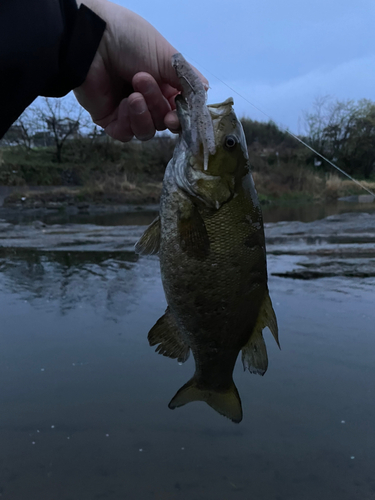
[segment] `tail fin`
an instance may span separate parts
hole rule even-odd
[[[207,388],[202,388],[198,386],[196,377],[195,376],[181,388],[172,399],[169,404],[169,409],[174,409],[194,401],[204,401],[216,411],[236,423],[242,422],[242,406],[238,391],[233,381],[231,387],[224,391],[219,391]]]

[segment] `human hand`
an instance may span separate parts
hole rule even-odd
[[[105,129],[106,133],[115,139],[126,142],[135,136],[141,140],[147,140],[153,137],[156,130],[163,130],[167,128],[174,132],[178,132],[179,124],[175,109],[174,98],[182,89],[178,78],[171,64],[171,58],[177,51],[157,30],[141,17],[129,10],[106,0],[86,0],[82,2],[99,15],[107,24],[105,32],[84,83],[74,91],[79,103],[89,111],[94,122]],[[208,89],[208,81],[197,71],[203,82]]]

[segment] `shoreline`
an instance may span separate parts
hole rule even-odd
[[[89,215],[121,214],[143,212],[154,212],[159,210],[159,202],[162,186],[161,182],[145,183],[141,186],[133,186],[116,191],[83,186],[0,186],[0,218],[20,215],[35,217],[43,217],[47,215],[62,215],[66,216]],[[307,196],[297,192],[287,196],[273,197],[265,196],[262,192],[257,194],[264,211],[282,208],[312,205],[336,204],[338,203],[348,205],[348,212],[355,204],[362,205],[364,210],[375,208],[375,197],[365,194],[359,194],[343,197],[339,196],[327,199],[323,196]]]

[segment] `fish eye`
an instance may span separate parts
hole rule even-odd
[[[235,147],[237,143],[237,139],[236,137],[232,135],[229,135],[225,137],[224,147],[227,149],[231,149]]]

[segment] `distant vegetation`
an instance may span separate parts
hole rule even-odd
[[[134,141],[124,144],[112,140],[94,126],[78,105],[74,104],[69,97],[61,100],[46,99],[37,106],[29,108],[10,129],[0,144],[0,184],[18,186],[36,185],[53,186],[81,186],[71,196],[94,201],[120,202],[129,201],[157,201],[165,168],[173,153],[176,139],[168,134],[161,135],[145,143]],[[355,185],[340,180],[331,167],[272,122],[259,122],[244,118],[242,122],[258,192],[265,199],[335,196],[359,192]],[[316,99],[313,110],[305,115],[306,134],[301,138],[315,149],[356,178],[366,179],[373,190],[375,168],[375,103],[369,100],[351,101],[334,101],[328,98]]]

